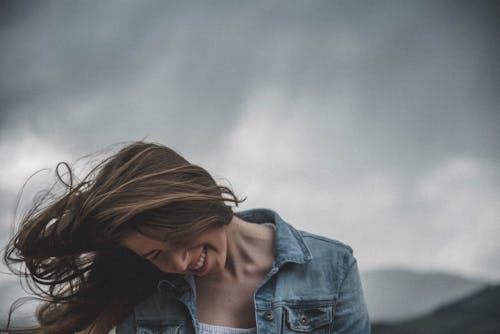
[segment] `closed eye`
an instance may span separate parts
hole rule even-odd
[[[159,249],[153,249],[152,251],[145,253],[147,254],[142,254],[142,257],[146,259],[152,259],[152,260],[156,259],[161,252]],[[153,257],[150,256],[152,255]]]
[[[161,252],[161,251],[158,250],[151,258],[151,260],[155,261],[158,257]]]

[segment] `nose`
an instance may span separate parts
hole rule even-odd
[[[175,270],[180,272],[184,272],[188,271],[188,269],[190,262],[190,253],[188,249],[180,249],[175,252],[173,257],[172,260],[172,265],[174,266]]]

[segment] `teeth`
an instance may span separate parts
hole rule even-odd
[[[204,248],[202,255],[201,255],[199,260],[193,268],[191,269],[196,270],[197,270],[201,268],[204,264],[206,257],[206,251]]]

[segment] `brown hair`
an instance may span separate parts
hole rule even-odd
[[[137,230],[150,237],[160,240],[186,240],[210,228],[230,223],[233,215],[232,208],[225,203],[230,202],[237,206],[241,202],[228,187],[218,185],[205,169],[190,163],[173,150],[160,144],[140,142],[135,142],[100,163],[80,182],[73,186],[73,173],[67,163],[60,163],[58,167],[67,167],[70,182],[65,182],[57,167],[57,184],[64,184],[64,195],[54,198],[50,191],[37,201],[22,220],[19,229],[4,249],[4,261],[11,271],[25,278],[32,292],[43,301],[36,314],[39,324],[32,332],[56,334],[80,332],[92,334],[106,334],[132,311],[134,306],[152,294],[163,273],[147,261],[121,246],[124,239],[133,231]],[[13,264],[24,264],[24,270],[13,270]]]

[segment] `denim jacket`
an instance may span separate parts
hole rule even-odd
[[[274,222],[276,228],[275,239],[275,259],[271,269],[254,293],[255,316],[257,333],[312,333],[355,333],[363,334],[370,333],[370,323],[365,303],[356,260],[350,247],[338,241],[294,229],[275,212],[268,209],[254,209],[234,213],[245,221],[256,223]],[[168,334],[172,333],[193,334],[198,333],[198,323],[194,277],[190,275],[176,275],[168,274],[158,284],[157,292],[149,298],[135,307],[133,313],[121,324],[116,328],[116,334],[130,334],[134,333],[149,334]]]

